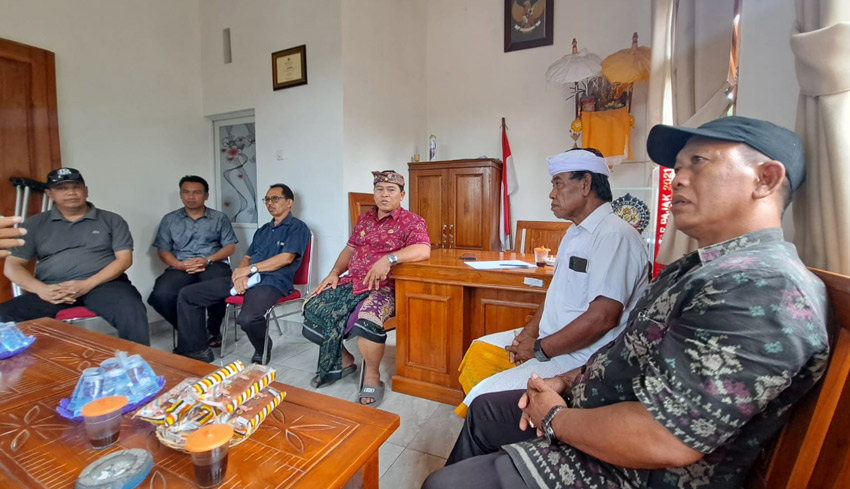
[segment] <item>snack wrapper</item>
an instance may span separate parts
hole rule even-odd
[[[189,433],[193,432],[204,425],[212,421],[222,413],[214,407],[205,404],[197,403],[189,408],[173,425],[168,427],[169,431],[176,432],[185,432]]]
[[[269,366],[254,364],[213,386],[199,398],[200,402],[217,408],[223,412],[231,413],[242,404],[256,395],[268,386],[275,379],[276,371]]]
[[[225,413],[219,418],[219,422],[229,423],[233,428],[235,435],[242,437],[250,436],[271,412],[282,402],[285,397],[285,392],[280,392],[273,388],[268,388],[248,400],[237,409],[232,415]]]
[[[237,360],[217,370],[196,382],[192,387],[198,396],[202,396],[214,386],[220,383],[244,369],[244,364],[239,360]]]
[[[187,378],[165,393],[152,400],[136,412],[135,416],[145,420],[154,424],[165,424],[168,417],[176,418],[180,414],[188,410],[194,402],[191,398],[194,393],[192,386],[199,380],[196,378]]]

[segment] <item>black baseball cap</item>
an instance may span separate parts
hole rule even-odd
[[[766,121],[738,116],[731,116],[714,120],[695,128],[681,127],[665,125],[657,125],[652,128],[647,139],[647,149],[650,158],[660,165],[670,168],[674,168],[677,155],[691,137],[696,136],[746,144],[770,158],[783,164],[793,193],[805,180],[804,154],[802,142],[794,132]]]
[[[79,171],[73,168],[62,167],[51,171],[47,176],[47,182],[46,184],[48,188],[52,188],[52,187],[65,182],[76,182],[85,183],[83,177]]]

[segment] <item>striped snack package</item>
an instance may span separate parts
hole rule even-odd
[[[191,386],[200,379],[194,378],[187,378],[180,382],[176,386],[149,402],[135,413],[133,417],[139,417],[144,420],[157,425],[166,423],[168,416],[172,415],[175,420],[177,415],[189,409],[194,402],[195,393]]]
[[[273,368],[262,365],[255,364],[231,379],[229,387],[231,393],[240,392],[239,394],[230,398],[230,400],[222,399],[222,408],[225,412],[232,413],[240,406],[266,388],[276,378],[276,372]]]
[[[238,407],[232,415],[222,414],[222,417],[227,416],[232,416],[226,422],[232,426],[236,435],[240,437],[249,437],[271,413],[276,409],[286,396],[286,392],[280,392],[273,388],[267,388]]]
[[[202,401],[203,395],[209,391],[211,387],[222,382],[226,379],[236,374],[244,369],[244,364],[239,359],[217,370],[198,381],[192,387]]]

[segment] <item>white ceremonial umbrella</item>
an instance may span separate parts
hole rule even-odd
[[[575,144],[581,131],[579,118],[578,82],[597,75],[601,72],[601,58],[585,49],[578,51],[577,42],[573,37],[572,46],[572,52],[564,56],[551,65],[547,70],[546,77],[548,81],[562,85],[568,85],[572,83],[575,100],[575,113],[576,119],[572,124],[571,136]]]
[[[601,58],[595,54],[588,52],[586,48],[578,52],[576,39],[574,38],[572,44],[572,53],[565,55],[554,63],[547,69],[546,76],[547,80],[556,84],[567,85],[571,83],[575,83],[592,76],[598,75],[601,71]]]

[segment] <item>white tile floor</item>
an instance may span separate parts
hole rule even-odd
[[[395,371],[395,332],[389,332],[385,357],[381,364],[381,376],[387,387],[381,409],[398,414],[401,419],[400,426],[379,451],[380,482],[382,487],[396,489],[419,489],[425,478],[433,471],[443,466],[463,423],[453,412],[454,406],[392,392],[391,378]],[[277,382],[313,390],[309,383],[315,372],[318,353],[318,347],[301,336],[301,322],[282,322],[283,336],[279,334],[272,322],[271,335],[274,342],[270,364],[277,369]],[[332,385],[318,389],[321,394],[356,402],[358,375],[351,375]],[[171,351],[172,347],[171,327],[164,320],[151,324],[151,347]],[[237,358],[249,363],[254,350],[240,330],[235,354],[232,345],[232,329],[230,332],[226,363]],[[362,485],[359,473],[347,483],[344,489],[359,489]],[[356,340],[346,341],[347,348],[354,353],[359,365],[360,357],[356,347]]]

